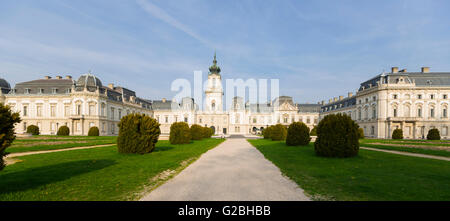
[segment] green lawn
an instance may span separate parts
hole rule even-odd
[[[154,152],[142,155],[134,154],[119,154],[116,146],[95,148],[91,149],[67,151],[19,157],[23,162],[10,165],[0,172],[0,201],[15,200],[48,200],[52,201],[67,200],[138,200],[143,195],[139,195],[149,186],[158,182],[152,178],[167,170],[179,171],[183,166],[182,162],[191,162],[205,152],[223,141],[219,139],[205,139],[184,145],[172,145],[167,141],[159,141]]]
[[[78,136],[64,136],[60,137],[52,136],[34,136],[30,138],[20,138],[15,140],[11,146],[6,149],[6,152],[13,153],[34,151],[49,150],[62,149],[76,147],[92,146],[96,145],[111,144],[115,144],[118,137],[112,136],[104,136],[90,137],[86,136],[82,137]]]
[[[405,141],[390,140],[374,139],[360,139],[360,146],[367,147],[382,149],[400,151],[415,153],[425,154],[439,156],[450,157],[450,151],[443,150],[429,149],[418,147],[396,146],[390,146],[375,144],[371,144],[374,143],[392,144],[413,145],[434,146],[450,146],[448,143],[432,141],[428,142],[426,141],[422,142],[405,140]]]
[[[358,157],[342,159],[319,157],[315,155],[313,144],[295,147],[287,146],[282,142],[278,142],[261,139],[248,141],[264,154],[264,156],[278,166],[282,172],[296,182],[310,195],[317,200],[323,199],[328,200],[432,200],[450,200],[450,163],[447,161],[419,158],[365,150],[360,150]]]

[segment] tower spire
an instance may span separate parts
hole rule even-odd
[[[221,67],[217,66],[216,54],[216,50],[214,54],[213,64],[214,65],[210,66],[209,71],[210,69],[210,74],[220,74],[221,69],[219,68]]]

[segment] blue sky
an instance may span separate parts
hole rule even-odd
[[[102,80],[103,84],[114,83],[135,90],[139,96],[150,99],[170,98],[176,94],[170,91],[171,82],[179,77],[193,80],[193,70],[201,70],[206,74],[215,49],[223,78],[280,78],[281,95],[293,96],[296,102],[316,102],[357,90],[361,82],[395,66],[417,72],[421,66],[430,66],[432,71],[450,71],[450,1],[437,1],[394,0],[384,1],[283,1],[267,0],[263,1],[175,0],[156,1],[144,0],[66,1],[62,0],[24,1],[1,1],[0,6],[0,77],[7,79],[11,84],[41,78],[46,75],[71,75],[75,77],[90,70]]]

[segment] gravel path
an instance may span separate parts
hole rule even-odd
[[[310,200],[295,182],[282,175],[279,168],[266,159],[260,152],[244,139],[228,139],[217,147],[205,153],[195,162],[182,171],[182,172],[141,199],[142,200],[157,201],[287,201]]]
[[[449,157],[437,156],[424,154],[405,152],[401,151],[387,150],[374,148],[364,147],[359,147],[362,149],[384,152],[389,153],[402,155],[409,156],[419,157],[433,159],[441,160],[450,161],[450,159]]]

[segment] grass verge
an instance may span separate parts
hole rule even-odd
[[[261,140],[249,140],[265,157],[279,167],[282,172],[298,184],[309,195],[315,200],[350,200],[363,201],[368,200],[372,201],[385,200],[450,200],[450,163],[445,161],[398,155],[361,149],[357,157],[341,159],[320,157],[315,155],[313,144],[294,147],[285,145],[285,143],[260,139]]]
[[[159,180],[152,179],[165,171],[177,170],[187,160],[191,162],[205,152],[219,144],[224,140],[214,139],[204,139],[190,144],[180,145],[172,145],[167,141],[159,141],[154,152],[142,155],[134,154],[118,154],[116,146],[79,150],[75,150],[18,157],[22,161],[6,167],[0,174],[0,201],[16,201],[29,200],[34,201],[39,200],[52,201],[67,200],[71,201],[78,200],[96,201],[101,200],[137,200],[146,187]]]

